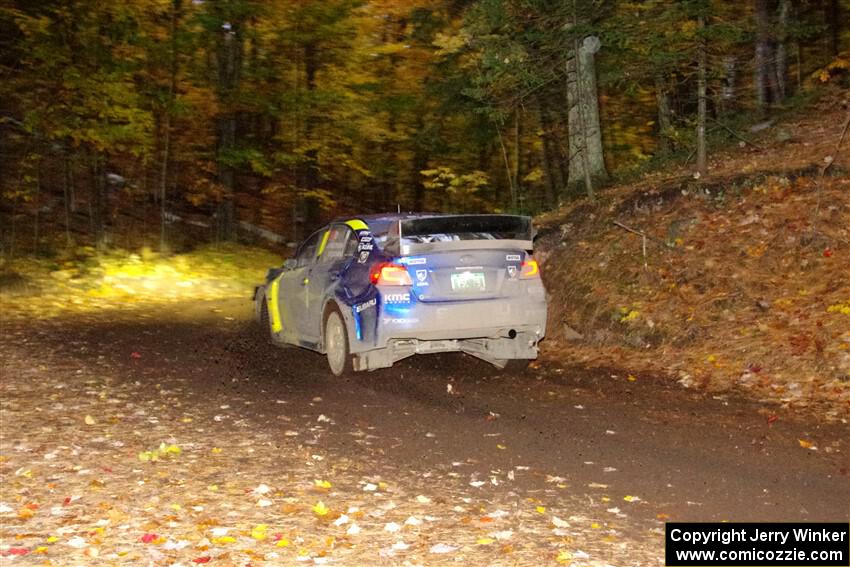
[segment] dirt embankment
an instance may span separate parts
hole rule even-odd
[[[847,106],[833,100],[814,109],[811,117],[774,126],[754,140],[715,156],[708,178],[699,179],[685,166],[607,191],[598,202],[577,201],[539,219],[538,255],[551,298],[550,336],[545,342],[546,356],[623,367],[637,377],[642,373],[665,374],[689,387],[743,391],[753,397],[811,411],[830,420],[850,418],[850,149]]]

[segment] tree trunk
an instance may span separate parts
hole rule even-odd
[[[600,121],[597,82],[596,83],[595,55],[601,47],[601,41],[595,36],[589,36],[584,39],[579,50],[579,67],[580,95],[579,99],[586,140],[588,165],[590,175],[596,180],[605,180],[608,176],[605,164]]]
[[[826,37],[827,43],[828,57],[834,58],[839,55],[841,45],[842,19],[842,10],[839,0],[826,0],[825,13],[827,32]]]
[[[68,248],[72,246],[72,241],[70,229],[71,219],[70,186],[68,158],[66,154],[63,158],[63,200],[64,206],[65,226],[66,240]]]
[[[514,133],[513,156],[514,167],[513,174],[513,181],[512,185],[514,189],[511,195],[511,204],[514,211],[517,211],[522,199],[522,178],[523,172],[521,162],[521,143],[522,135],[520,115],[520,106],[517,104],[514,110]]]
[[[552,146],[552,126],[551,115],[542,97],[536,95],[535,100],[537,104],[542,135],[542,159],[546,176],[546,207],[553,207],[557,205],[559,201],[559,194],[563,181],[560,175],[560,170],[554,165],[557,158]]]
[[[178,64],[177,57],[177,21],[182,0],[172,0],[170,19],[170,69],[169,86],[164,118],[163,133],[163,152],[160,183],[160,251],[164,251],[166,247],[166,213],[168,172],[171,146],[171,115],[173,110],[177,87]]]
[[[707,175],[707,156],[705,135],[706,131],[707,108],[706,89],[706,49],[705,40],[702,34],[705,27],[705,21],[704,16],[700,15],[698,21],[698,26],[701,33],[698,46],[698,108],[697,131],[697,167],[698,173],[702,176]]]
[[[755,16],[756,32],[755,55],[755,77],[758,109],[763,110],[771,104],[782,101],[777,80],[775,39],[771,30],[772,25],[770,15],[770,0],[755,0]]]
[[[659,151],[662,155],[670,153],[673,149],[671,144],[672,122],[669,94],[667,88],[667,81],[663,73],[659,71],[655,75],[655,89],[657,109],[657,118],[659,138]]]
[[[513,201],[516,190],[515,189],[512,169],[508,155],[506,146],[504,142],[504,138],[502,134],[501,129],[498,125],[495,125],[497,135],[505,168],[506,175],[508,183],[511,200]]]
[[[311,146],[305,153],[305,162],[302,173],[303,186],[308,192],[307,197],[303,199],[303,217],[309,231],[319,226],[321,219],[320,200],[308,194],[318,188],[320,179],[319,154],[315,146],[314,138],[317,121],[316,110],[308,107],[305,123],[305,141]],[[319,50],[317,45],[313,43],[307,43],[304,47],[304,69],[309,101],[314,99],[312,95],[316,89],[316,80],[319,68],[319,62],[318,58]]]
[[[236,145],[237,123],[237,112],[234,107],[233,99],[240,83],[243,43],[240,22],[228,22],[223,28],[217,51],[218,65],[218,85],[219,97],[223,104],[224,109],[218,121],[218,165],[219,183],[224,191],[223,199],[218,208],[218,225],[220,238],[227,241],[235,239],[235,205],[234,201],[235,171],[229,160]]]
[[[779,0],[778,17],[778,35],[775,48],[774,69],[776,79],[777,93],[780,101],[784,101],[788,94],[787,80],[788,64],[787,46],[788,38],[788,21],[791,8],[791,4],[790,0]]]
[[[34,202],[35,209],[34,220],[34,245],[33,252],[37,255],[39,251],[40,231],[40,204],[41,182],[40,163],[36,163],[36,171],[35,178],[36,184]]]
[[[102,168],[101,157],[95,153],[92,159],[92,198],[90,202],[90,216],[96,247],[100,249],[104,248],[106,244],[106,238],[104,222],[105,196],[105,178]]]
[[[605,167],[599,119],[598,100],[595,73],[595,54],[600,48],[599,38],[590,35],[581,42],[575,41],[575,56],[567,62],[567,92],[570,151],[569,177],[572,182],[583,180],[588,197],[594,198],[595,193],[593,185],[594,181],[607,179],[608,175]]]
[[[728,55],[723,57],[722,66],[723,64],[723,73],[719,105],[719,112],[723,114],[727,114],[734,111],[737,106],[737,57],[734,55]]]

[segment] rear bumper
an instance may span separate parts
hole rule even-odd
[[[542,338],[545,332],[547,306],[544,297],[527,296],[521,297],[463,302],[419,303],[403,306],[383,305],[379,315],[375,348],[382,348],[392,339],[411,339],[428,340],[490,338],[507,337],[512,334],[529,333]]]
[[[515,297],[464,302],[416,303],[400,305],[381,305],[377,316],[375,340],[366,342],[352,341],[352,352],[356,354],[355,369],[366,370],[391,366],[395,362],[412,355],[442,352],[466,352],[492,362],[513,359],[532,359],[537,357],[537,343],[544,337],[546,330],[547,307],[544,292]]]

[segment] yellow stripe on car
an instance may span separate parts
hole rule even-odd
[[[330,230],[326,230],[324,234],[321,241],[319,248],[318,247],[317,257],[321,256],[324,251],[328,241],[330,233]]]
[[[368,225],[363,221],[359,219],[353,219],[346,222],[345,224],[355,231],[364,230],[368,230]]]
[[[269,299],[271,320],[272,328],[272,332],[277,333],[281,332],[282,328],[282,323],[279,310],[279,296],[278,292],[280,276],[272,282],[270,289],[270,295]]]

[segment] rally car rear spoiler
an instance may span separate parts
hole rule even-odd
[[[388,242],[391,246],[397,244],[397,250],[401,255],[422,254],[438,251],[494,249],[525,250],[532,250],[534,231],[530,217],[515,215],[440,215],[431,217],[419,217],[400,220],[390,233]]]

